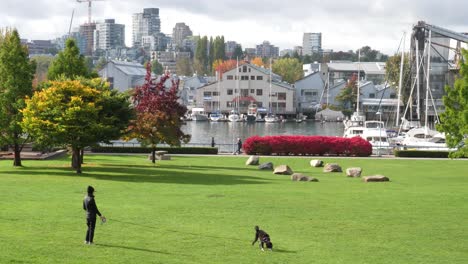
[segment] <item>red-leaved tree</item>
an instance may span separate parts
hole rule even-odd
[[[190,136],[183,133],[181,129],[182,122],[181,118],[187,111],[186,107],[178,102],[178,98],[177,94],[179,81],[172,80],[172,86],[167,90],[165,86],[166,81],[170,78],[169,74],[163,74],[157,82],[151,76],[151,65],[149,62],[146,66],[147,71],[144,84],[135,88],[132,98],[136,113],[136,118],[129,127],[130,137],[137,138],[142,144],[152,147],[152,162],[155,163],[155,156],[156,146],[161,143],[165,143],[171,146],[180,146],[182,142],[186,143],[190,140]]]

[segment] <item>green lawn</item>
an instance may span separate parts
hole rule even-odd
[[[79,176],[69,169],[69,158],[52,161],[24,161],[24,168],[13,168],[10,161],[0,161],[0,263],[380,263],[468,263],[468,161],[454,160],[326,159],[325,162],[338,162],[343,168],[360,165],[364,170],[363,175],[384,174],[392,180],[387,183],[365,183],[360,179],[346,178],[343,173],[327,174],[309,166],[309,158],[261,158],[261,162],[272,161],[275,165],[288,164],[295,171],[319,178],[320,182],[291,182],[289,176],[279,176],[244,165],[246,157],[175,157],[170,161],[163,161],[154,166],[143,156],[85,156],[84,174]],[[95,246],[82,245],[86,229],[82,201],[87,185],[95,186],[98,206],[109,222],[96,227]],[[252,245],[255,224],[270,233],[274,247],[274,252],[262,252]]]

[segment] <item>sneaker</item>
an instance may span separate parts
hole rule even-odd
[[[84,241],[84,244],[89,244],[89,242],[88,241]]]

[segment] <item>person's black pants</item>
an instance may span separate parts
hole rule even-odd
[[[86,235],[86,241],[92,243],[93,241],[95,228],[96,222],[96,218],[87,218],[87,225],[88,227]]]

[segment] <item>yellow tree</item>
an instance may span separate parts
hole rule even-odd
[[[251,60],[251,64],[258,65],[256,66],[263,67],[261,66],[265,67],[265,65],[261,57],[255,57],[255,58]]]

